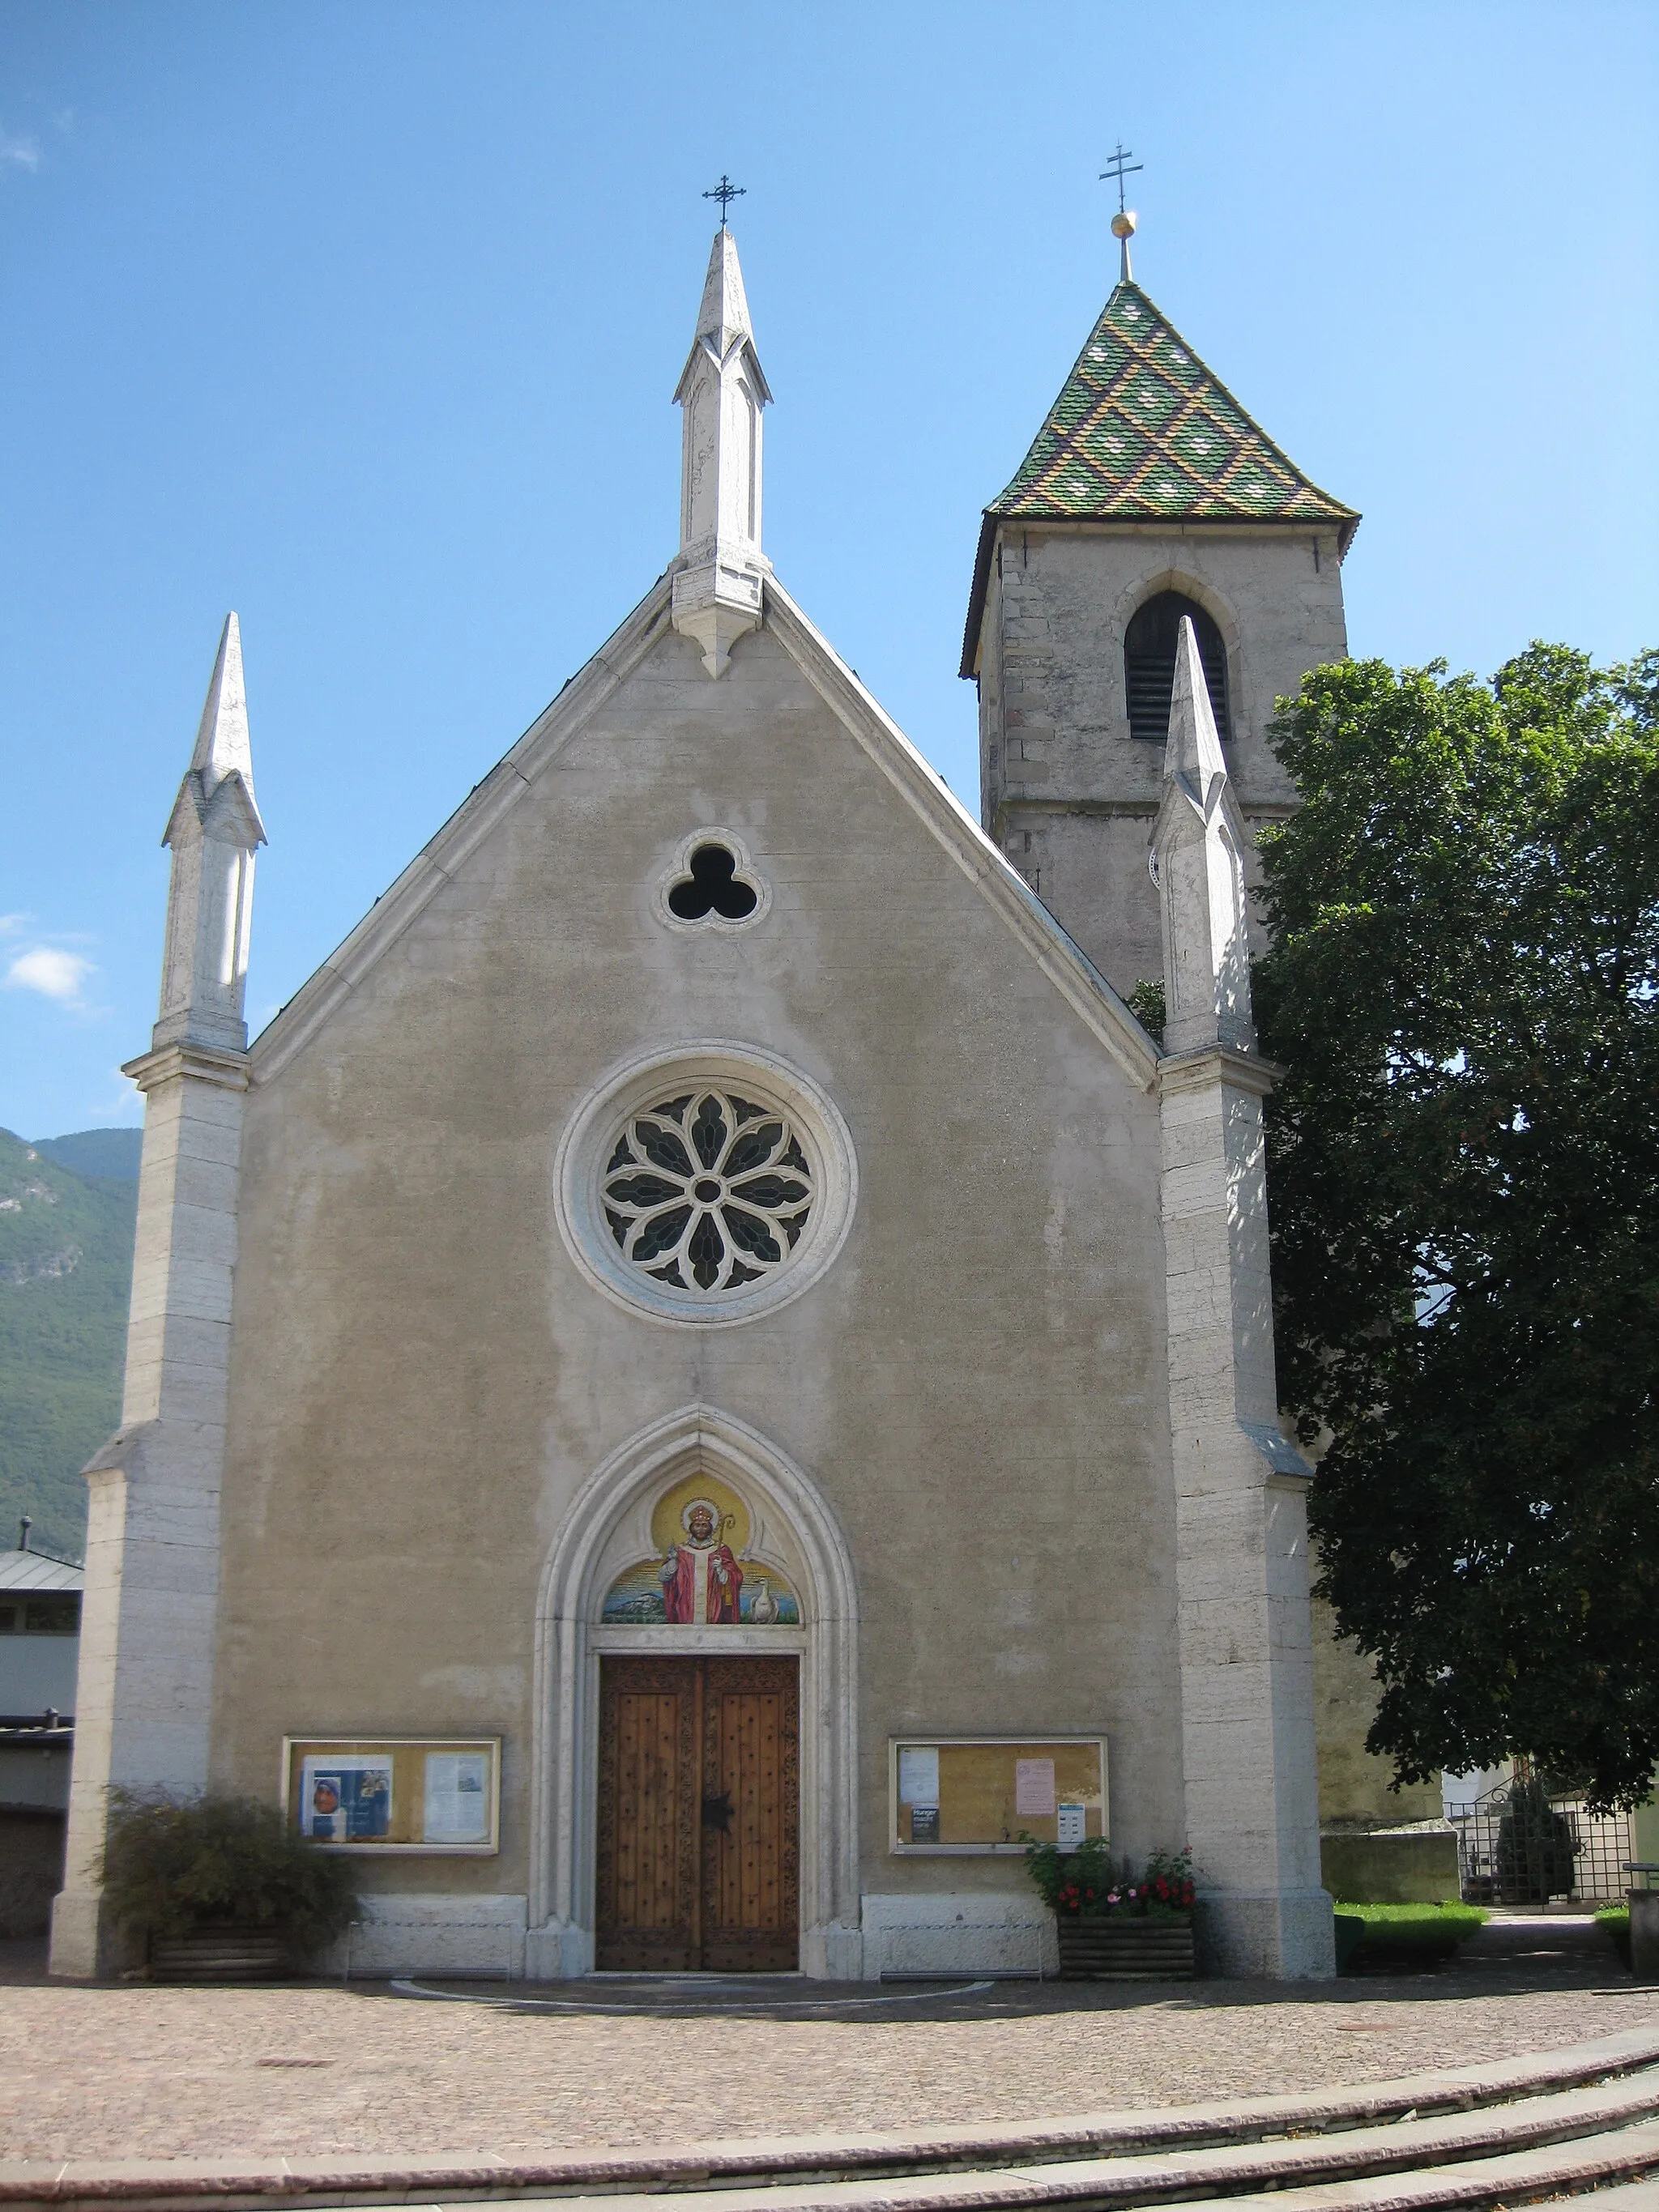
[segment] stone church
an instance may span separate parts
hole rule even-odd
[[[776,578],[762,549],[763,372],[731,231],[718,232],[684,371],[679,552],[629,617],[251,1046],[242,1017],[258,814],[234,615],[173,813],[160,1020],[131,1073],[147,1097],[138,1236],[122,1427],[94,1462],[68,1873],[53,1918],[53,1971],[86,1978],[119,1961],[97,1885],[109,1786],[253,1793],[352,1864],[363,1902],[353,1972],[793,1971],[835,1980],[1053,1966],[1053,1929],[1024,1878],[1023,1841],[1103,1836],[1132,1860],[1191,1846],[1211,1970],[1297,1978],[1333,1972],[1332,1907],[1321,1883],[1304,1463],[1280,1429],[1272,1339],[1261,1103],[1273,1085],[1250,1021],[1247,881],[1255,830],[1295,804],[1265,738],[1275,697],[1346,649],[1340,563],[1358,519],[1294,468],[1132,281],[1128,262],[1022,467],[983,516],[961,668],[980,696],[981,811],[972,819]],[[1155,1039],[1125,998],[1161,978],[1167,1018]]]

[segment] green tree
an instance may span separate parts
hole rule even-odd
[[[1315,672],[1281,714],[1274,744],[1305,797],[1301,812],[1261,841],[1273,947],[1257,969],[1263,1048],[1289,1070],[1269,1109],[1268,1142],[1281,1397],[1300,1412],[1304,1441],[1329,1434],[1310,1504],[1325,1596],[1376,1666],[1382,1698],[1368,1744],[1409,1781],[1527,1752],[1605,1806],[1646,1796],[1659,1747],[1659,653],[1605,672],[1569,648],[1535,644],[1486,685],[1469,677],[1349,661]]]

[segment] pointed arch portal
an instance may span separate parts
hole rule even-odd
[[[596,1962],[603,1662],[621,1661],[793,1656],[799,1670],[799,1965],[811,1977],[858,1979],[863,1968],[857,1848],[856,1593],[849,1553],[825,1501],[805,1474],[748,1424],[707,1406],[690,1405],[647,1426],[616,1449],[582,1486],[556,1539],[543,1576],[537,1625],[528,1974],[552,1979],[590,1972]],[[619,1619],[614,1594],[656,1544],[652,1525],[670,1494],[698,1488],[696,1478],[742,1510],[748,1556],[769,1569],[773,1589],[797,1594],[795,1621],[726,1618],[703,1606],[690,1621]]]

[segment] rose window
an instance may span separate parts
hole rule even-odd
[[[802,1139],[787,1113],[728,1089],[700,1086],[631,1114],[617,1138],[600,1178],[604,1216],[622,1258],[656,1280],[682,1291],[716,1293],[760,1281],[785,1266],[806,1228],[818,1193]]]

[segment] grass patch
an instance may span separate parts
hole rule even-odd
[[[1595,1912],[1595,1918],[1596,1926],[1606,1933],[1624,1965],[1628,1968],[1631,1964],[1630,1912],[1628,1903],[1605,1905]]]
[[[1339,1970],[1362,1972],[1372,1969],[1432,1966],[1449,1958],[1490,1916],[1481,1908],[1456,1904],[1338,1904],[1336,1908]]]

